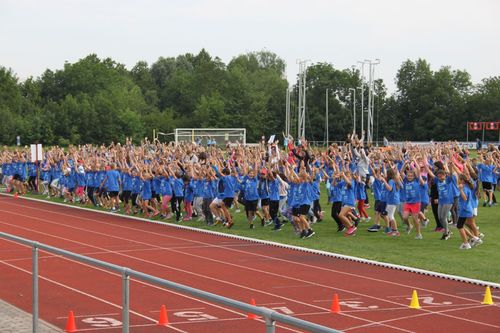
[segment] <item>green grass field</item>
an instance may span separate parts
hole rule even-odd
[[[430,221],[429,226],[423,230],[423,240],[414,240],[415,234],[406,235],[403,227],[401,237],[389,237],[382,232],[370,233],[366,230],[372,223],[360,223],[356,236],[352,237],[346,237],[341,233],[336,233],[336,224],[330,216],[331,205],[326,205],[325,189],[323,189],[321,202],[325,215],[325,220],[312,226],[317,234],[308,239],[300,239],[293,231],[292,226],[288,223],[284,225],[283,230],[276,232],[271,230],[273,226],[267,227],[261,227],[259,222],[254,230],[249,228],[243,212],[235,215],[235,225],[230,231],[221,226],[208,227],[202,222],[192,221],[180,223],[185,225],[227,233],[288,244],[391,263],[489,281],[500,283],[500,246],[498,240],[500,236],[500,206],[494,207],[479,208],[478,226],[485,235],[484,244],[469,250],[458,250],[461,243],[457,230],[452,228],[454,235],[447,241],[440,241],[441,233],[432,232],[435,225],[431,210],[426,214]],[[369,215],[373,217],[373,209],[369,208]],[[40,195],[28,195],[40,199]],[[59,199],[50,199],[54,201],[63,202]],[[175,223],[168,221],[164,223]]]

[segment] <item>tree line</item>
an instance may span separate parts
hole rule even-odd
[[[93,53],[74,63],[65,63],[62,69],[45,71],[41,76],[20,81],[13,70],[0,66],[0,144],[13,145],[19,134],[23,144],[38,142],[50,145],[123,142],[127,136],[138,140],[151,134],[153,129],[169,134],[177,127],[247,127],[247,142],[256,142],[262,135],[281,134],[284,128],[285,110],[285,92],[291,85],[292,133],[296,133],[296,118],[297,83],[287,81],[285,75],[285,62],[277,55],[268,51],[253,52],[236,56],[227,64],[203,49],[196,55],[190,53],[168,58],[161,57],[152,65],[140,60],[131,70],[109,58],[101,59]],[[474,85],[466,71],[443,67],[436,71],[423,59],[403,61],[395,78],[397,91],[390,96],[382,80],[375,81],[375,111],[374,140],[385,136],[393,140],[465,140],[467,121],[500,121],[500,77],[489,77]],[[325,89],[334,93],[329,98],[329,140],[343,140],[352,130],[353,118],[352,107],[355,102],[358,112],[356,128],[360,129],[359,111],[361,107],[359,92],[355,101],[351,97],[349,89],[361,86],[360,71],[353,69],[339,69],[328,63],[316,63],[308,67],[307,74],[306,136],[311,141],[323,141],[325,137]],[[498,132],[486,132],[486,140],[498,140]],[[474,139],[480,133],[470,133]]]

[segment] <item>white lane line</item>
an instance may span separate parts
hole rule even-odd
[[[263,291],[259,289],[251,288],[227,281],[223,281],[217,278],[210,277],[205,274],[200,274],[170,266],[128,255],[121,253],[117,253],[113,251],[109,250],[109,254],[116,254],[142,262],[174,270],[206,279],[244,289],[249,290],[256,293],[260,293],[282,299],[309,307],[317,308],[324,311],[328,311],[328,309],[283,296]],[[97,246],[58,236],[29,228],[22,227],[18,225],[9,225],[12,227],[51,237],[57,239],[61,239],[78,244],[84,245],[105,251],[107,250]],[[108,237],[116,238],[125,241],[127,240],[131,242],[142,243],[142,242],[102,233],[98,232],[54,222],[44,219],[36,217],[29,217],[32,219],[39,220],[64,227],[81,231],[87,231],[94,234],[105,235]],[[332,287],[313,283],[309,281],[293,278],[264,271],[234,264],[230,264],[222,261],[211,259],[214,261],[250,270],[255,271],[261,274],[265,273],[266,274],[289,279],[299,282],[313,284],[331,289]],[[372,320],[364,318],[360,318],[346,314],[341,315],[367,322],[373,322]],[[340,289],[336,288],[338,290],[372,298],[371,296]],[[388,325],[384,325],[391,328],[405,332],[413,332],[411,331],[395,327]],[[188,255],[208,260],[208,258],[185,253]],[[185,254],[180,251],[170,250],[181,254]],[[0,224],[8,224],[5,222],[0,220]],[[17,215],[24,216],[24,214],[12,214]],[[399,303],[394,304],[401,305]]]
[[[161,287],[156,285],[141,281],[142,280],[131,279],[131,281],[136,282],[140,284],[160,290],[195,301],[220,309],[224,310],[231,313],[241,316],[244,320],[247,316],[247,314],[239,312],[230,308],[225,307],[200,299],[167,289]],[[72,259],[60,256],[60,258],[71,262],[109,274],[117,277],[121,277],[121,275],[98,267],[83,263],[77,261]],[[277,324],[276,326],[293,332],[300,333],[303,332],[289,327],[285,327],[281,325]],[[29,272],[25,270],[11,264],[5,263],[7,265],[16,268],[24,272]],[[254,320],[265,323],[264,319],[258,318]],[[41,233],[35,230],[19,227],[22,229],[31,230],[32,232]],[[62,238],[59,237],[43,233],[42,234],[48,235],[55,238]],[[8,240],[7,241],[17,245],[20,244]],[[81,243],[76,241],[70,241],[76,243]],[[24,247],[29,247],[25,245],[20,245]],[[0,221],[0,225],[1,224],[5,222]],[[53,284],[54,283],[58,284],[54,280]],[[153,319],[154,323],[157,321]],[[121,309],[121,306],[118,307]],[[0,263],[2,263],[1,259]]]
[[[62,283],[57,282],[44,276],[39,275],[39,279],[41,279],[72,291],[73,292],[83,295],[92,299],[103,303],[113,307],[121,309],[121,305],[116,304],[99,297],[69,286]],[[32,275],[30,271],[24,269],[16,266],[9,263],[4,262],[0,260],[0,264],[1,263],[10,267],[21,271],[30,275]],[[129,312],[142,318],[152,322],[157,322],[157,320],[132,310],[129,311]],[[173,329],[181,333],[188,333],[188,332],[181,330],[177,328],[171,327]]]
[[[107,313],[103,314],[96,314],[78,315],[73,316],[76,318],[80,318],[80,317],[84,318],[91,317],[98,317],[109,316],[122,315],[119,313]],[[56,317],[56,319],[66,319],[69,317],[65,316],[61,316],[63,317]]]

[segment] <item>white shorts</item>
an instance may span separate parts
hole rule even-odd
[[[394,215],[398,206],[396,205],[387,205],[386,207],[387,215],[389,219],[389,220],[394,221]]]
[[[223,202],[223,200],[218,198],[214,198],[216,199],[213,199],[212,204],[219,205],[221,205]]]
[[[474,208],[473,209],[473,216],[476,217],[478,216],[478,208],[476,207]]]

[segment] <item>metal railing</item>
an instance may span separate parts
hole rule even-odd
[[[259,307],[218,295],[173,282],[124,267],[47,245],[2,232],[0,232],[0,238],[30,246],[32,249],[32,317],[33,333],[38,333],[38,302],[38,251],[41,250],[63,256],[84,263],[97,267],[120,273],[122,278],[122,332],[129,333],[129,286],[131,277],[140,280],[148,282],[211,302],[219,304],[263,317],[265,321],[266,333],[274,333],[277,322],[315,333],[339,333],[339,331],[320,325],[286,315],[277,312],[263,307]]]

